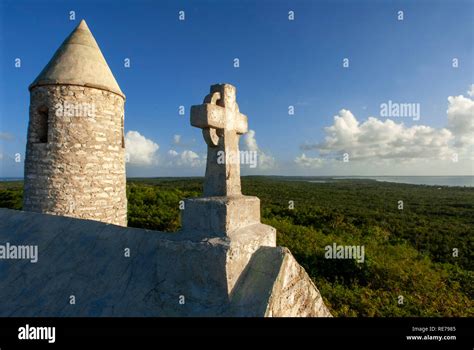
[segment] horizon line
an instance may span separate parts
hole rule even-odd
[[[326,178],[349,177],[474,177],[474,174],[458,175],[282,175],[255,174],[251,175],[242,175],[239,177],[317,177]],[[127,179],[142,178],[151,178],[149,179],[158,178],[204,178],[206,175],[199,175],[179,176],[170,175],[166,176],[134,176],[126,177]],[[0,176],[0,179],[24,179],[24,177],[6,176]]]

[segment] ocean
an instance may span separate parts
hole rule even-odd
[[[374,177],[366,176],[356,176],[352,177],[348,176],[342,177],[331,177],[334,179],[372,179],[378,181],[420,185],[441,186],[453,186],[470,187],[474,187],[474,176],[372,176]]]

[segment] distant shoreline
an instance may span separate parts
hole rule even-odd
[[[474,187],[474,176],[469,175],[451,176],[289,176],[267,175],[251,175],[249,176],[242,176],[243,178],[252,177],[275,178],[285,180],[308,181],[308,182],[319,183],[333,182],[339,180],[373,180],[379,182],[384,182],[415,185],[428,186]],[[199,176],[177,177],[163,176],[165,177],[131,177],[127,178],[128,181],[133,180],[148,180],[159,179],[163,180],[184,179],[193,179],[204,178]],[[23,181],[23,178],[5,177],[0,179],[0,182],[18,182]]]
[[[333,177],[333,179],[365,179],[374,180],[378,182],[385,182],[405,184],[428,186],[435,186],[464,187],[474,187],[474,176],[384,176],[362,177]]]

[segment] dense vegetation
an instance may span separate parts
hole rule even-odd
[[[262,202],[262,221],[278,229],[278,244],[289,248],[316,283],[334,316],[474,316],[474,188],[458,188],[383,183],[367,180],[342,180],[313,183],[298,178],[254,177],[243,177],[242,184],[244,194],[259,196]],[[202,179],[130,179],[127,190],[129,205],[129,226],[169,231],[179,230],[179,201],[185,198],[198,196],[202,191]],[[324,247],[335,243],[341,245],[363,245],[365,249],[365,262],[361,263],[348,259],[324,259]],[[0,206],[21,209],[21,183],[0,183]],[[403,200],[403,210],[399,209],[399,200]],[[295,205],[291,210],[290,200]],[[455,247],[459,254],[453,254]]]

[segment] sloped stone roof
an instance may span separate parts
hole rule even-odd
[[[96,41],[84,20],[83,19],[80,23],[66,39],[59,48],[49,62],[30,86],[29,91],[37,86],[46,85],[57,85],[64,84],[85,86],[97,88],[110,91],[125,97],[113,75]]]

